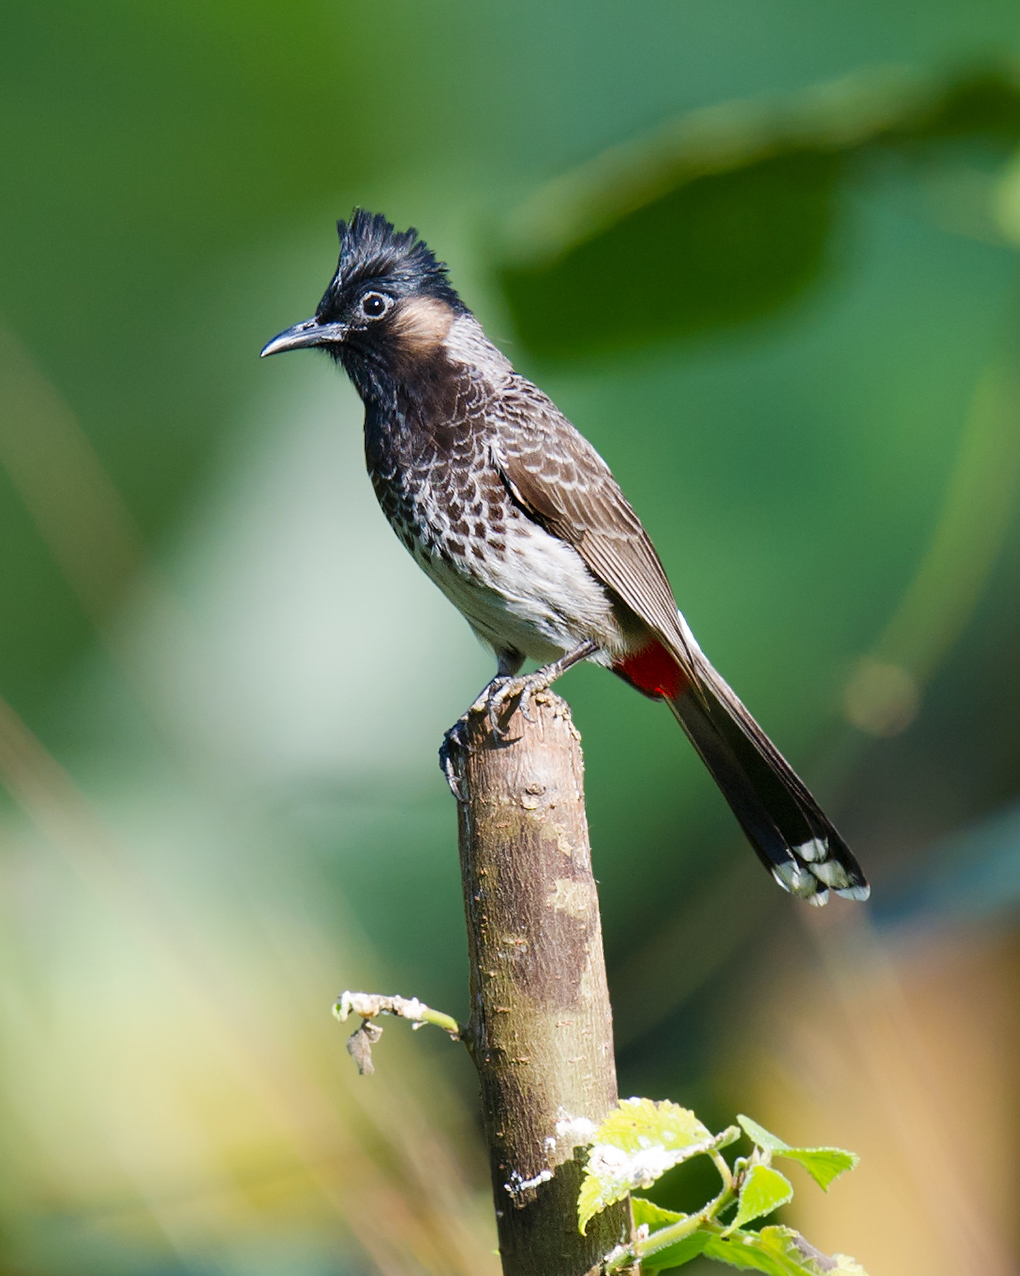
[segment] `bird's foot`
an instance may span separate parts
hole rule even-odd
[[[504,709],[510,702],[517,700],[520,711],[527,721],[533,721],[531,710],[533,698],[540,692],[546,690],[564,673],[575,664],[585,659],[596,651],[597,644],[590,640],[582,643],[578,647],[530,674],[516,677],[497,677],[489,684],[468,711],[468,713],[486,711],[493,734],[505,738],[505,732],[500,725],[500,717]]]
[[[458,801],[464,801],[457,776],[455,758],[457,751],[469,749],[468,732],[469,723],[473,715],[485,715],[492,734],[499,740],[507,739],[507,730],[500,720],[507,706],[516,699],[519,709],[526,720],[533,721],[531,706],[535,695],[549,688],[566,670],[595,652],[598,645],[593,641],[586,641],[575,649],[531,674],[519,677],[499,674],[486,685],[476,699],[445,734],[439,752],[440,766],[452,792]]]
[[[458,801],[464,801],[457,777],[455,758],[458,751],[469,749],[468,728],[473,715],[486,715],[493,734],[502,739],[504,735],[498,720],[498,714],[503,702],[497,698],[505,685],[515,680],[507,676],[497,675],[486,685],[468,708],[445,733],[439,752],[440,766],[452,792]]]
[[[518,700],[517,706],[527,722],[533,721],[531,706],[533,698],[539,692],[547,689],[559,674],[547,672],[551,667],[547,666],[529,675],[495,679],[486,690],[484,706],[492,733],[504,739],[507,733],[500,720],[505,710],[513,701]]]

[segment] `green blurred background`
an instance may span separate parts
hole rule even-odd
[[[359,402],[325,359],[257,360],[267,337],[310,313],[335,264],[334,220],[359,204],[421,229],[490,333],[594,441],[646,522],[700,642],[834,813],[874,882],[873,906],[811,912],[769,883],[668,715],[592,667],[563,680],[586,744],[590,817],[617,1023],[621,1091],[683,1100],[712,1122],[746,1109],[793,1142],[844,1143],[865,1156],[854,1180],[789,1212],[818,1246],[853,1252],[874,1276],[1015,1273],[1020,860],[1020,380],[1020,9],[1001,0],[826,3],[821,0],[644,0],[639,4],[177,0],[39,0],[0,6],[0,1029],[0,1272],[24,1274],[468,1274],[498,1270],[469,1066],[442,1036],[387,1030],[371,1081],[355,1078],[328,1006],[344,986],[396,991],[464,1015],[466,979],[453,804],[435,764],[440,735],[491,673],[490,661],[386,528],[362,469]],[[663,1182],[660,1200],[681,1206],[697,1183]]]

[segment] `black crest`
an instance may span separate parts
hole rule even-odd
[[[340,253],[337,271],[319,306],[319,315],[329,310],[343,295],[349,295],[352,288],[368,283],[377,283],[400,295],[427,293],[438,297],[461,309],[462,304],[448,281],[446,264],[438,260],[413,227],[401,233],[381,214],[372,214],[363,209],[355,209],[349,221],[338,220],[337,226],[340,243]]]

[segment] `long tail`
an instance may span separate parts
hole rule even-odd
[[[629,660],[615,670],[648,694],[664,698],[704,762],[765,867],[785,890],[817,906],[827,903],[830,888],[842,897],[865,900],[871,891],[855,857],[808,790],[722,677],[717,673],[690,635],[689,652],[695,663],[696,682],[678,676],[674,659],[657,643],[653,659],[650,648],[637,660]],[[654,665],[658,675],[651,686],[647,673]],[[672,665],[672,678],[664,676]]]

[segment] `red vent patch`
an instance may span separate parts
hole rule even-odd
[[[675,659],[660,642],[656,641],[613,665],[613,670],[639,690],[650,696],[658,698],[675,699],[685,690],[688,684]]]

